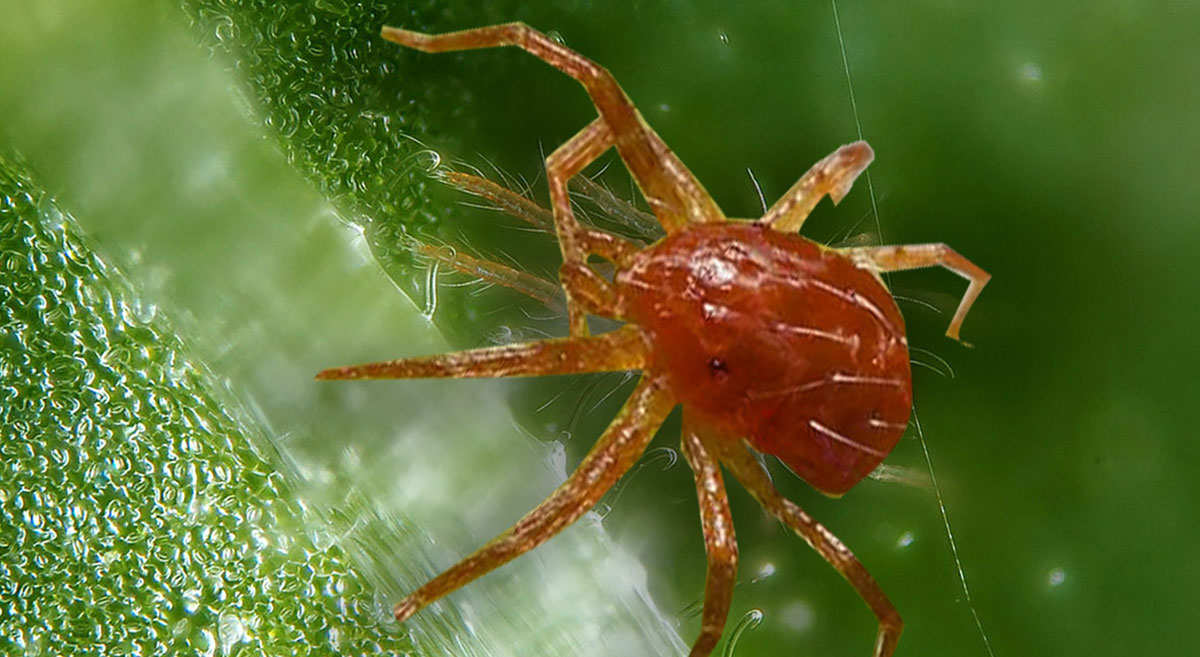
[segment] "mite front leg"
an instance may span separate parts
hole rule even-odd
[[[611,284],[588,265],[579,263],[564,263],[560,270],[560,279],[570,298],[576,305],[581,314],[589,314],[623,320],[618,305],[618,297]]]
[[[561,286],[501,264],[487,261],[426,245],[419,245],[416,250],[422,254],[457,270],[515,290],[554,307],[561,305],[564,289],[577,306],[576,316],[584,313],[617,318],[616,295],[608,281],[599,275],[585,263],[588,254],[596,254],[621,267],[627,266],[638,251],[638,247],[627,240],[610,233],[582,226],[575,219],[568,200],[564,210],[560,210],[558,216],[563,218],[563,236],[572,235],[570,239],[560,239],[565,259],[559,275]],[[461,190],[488,199],[500,209],[540,228],[544,226],[552,230],[556,224],[555,215],[529,200],[486,179],[458,172],[443,173],[443,179]],[[554,167],[562,167],[556,159]]]
[[[555,230],[553,216],[551,212],[543,208],[536,203],[490,180],[470,174],[454,171],[437,174],[440,179],[463,192],[485,199],[494,205],[497,209],[528,223],[542,231],[552,234]]]
[[[486,178],[458,171],[444,171],[436,174],[439,179],[463,192],[485,199],[497,209],[517,218],[544,232],[555,233],[553,214],[533,201]],[[605,187],[585,175],[573,177],[569,186],[576,194],[594,203],[605,215],[635,232],[639,237],[630,242],[621,240],[630,249],[635,250],[662,237],[663,232],[654,215],[637,209]],[[603,231],[603,235],[612,235]]]
[[[828,194],[836,205],[849,191],[854,181],[871,162],[874,156],[872,149],[865,141],[859,141],[841,147],[812,166],[768,211],[759,221],[765,223],[782,232],[797,232],[813,209],[824,195]]]
[[[414,251],[433,261],[482,280],[509,288],[537,300],[554,309],[561,309],[563,305],[562,288],[553,282],[499,263],[480,259],[458,252],[448,247],[440,247],[424,244],[416,244]],[[429,283],[436,285],[436,280]]]
[[[553,152],[546,160],[547,177],[553,211],[563,258],[563,272],[586,267],[588,252],[584,235],[586,230],[574,216],[568,193],[568,181],[613,145],[613,135],[603,118],[597,118],[568,141]],[[587,334],[586,313],[579,303],[574,292],[564,279],[564,288],[567,293],[570,336],[582,336]]]
[[[600,115],[615,136],[615,146],[665,230],[670,233],[688,223],[723,220],[724,214],[691,173],[646,122],[609,72],[589,59],[523,23],[511,23],[442,34],[430,35],[392,27],[383,27],[382,38],[426,52],[442,52],[508,46],[518,46],[575,79],[583,85]]]
[[[799,507],[783,497],[774,487],[765,470],[744,445],[730,445],[719,454],[720,459],[765,509],[802,537],[853,586],[877,617],[879,627],[872,657],[890,657],[894,651],[903,627],[901,618],[878,584],[854,555],[838,538]]]
[[[685,413],[683,436],[683,453],[694,472],[708,563],[700,634],[693,645],[689,657],[707,657],[715,647],[724,629],[736,580],[738,552],[726,491],[718,462],[698,434],[691,429]]]
[[[422,357],[403,359],[328,369],[319,373],[316,378],[321,380],[350,379],[480,378],[537,376],[595,372],[639,370],[645,367],[647,347],[641,331],[635,327],[628,325],[598,336],[553,339],[524,344],[493,347]]]
[[[424,606],[541,544],[572,523],[593,506],[608,489],[636,462],[675,403],[662,377],[648,378],[642,380],[618,416],[571,476],[542,503],[513,526],[470,556],[433,579],[402,600],[394,609],[396,620],[403,622]]]
[[[842,250],[845,255],[878,272],[899,271],[934,266],[941,266],[969,280],[969,285],[952,319],[946,335],[961,342],[960,328],[970,308],[992,276],[942,242],[931,244],[851,248]]]

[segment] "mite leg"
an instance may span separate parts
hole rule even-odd
[[[452,186],[464,192],[487,200],[500,210],[526,222],[539,229],[548,233],[554,233],[554,221],[552,213],[532,201],[488,179],[470,174],[454,171],[440,173],[440,178]]]
[[[587,334],[586,313],[614,316],[615,295],[610,284],[586,265],[588,253],[595,253],[619,264],[627,263],[638,250],[634,245],[612,234],[581,225],[575,217],[567,191],[568,181],[612,145],[612,135],[603,119],[598,118],[547,157],[547,176],[553,208],[553,222],[556,227],[563,258],[560,280],[566,293],[570,335],[578,338]],[[487,180],[466,174],[445,174],[448,181],[464,190],[487,198],[506,211],[537,225],[546,212],[533,203]],[[501,265],[483,266],[487,263],[460,256],[448,264],[465,272],[465,267],[477,270],[471,273],[513,288],[536,298],[546,297],[547,290],[529,277]],[[557,299],[558,293],[556,289],[552,296]]]
[[[587,265],[587,233],[597,232],[582,226],[574,216],[568,193],[568,181],[612,145],[613,135],[603,118],[597,118],[549,156],[546,161],[547,178],[563,259],[560,276],[567,294],[570,336],[583,336],[587,334],[586,311],[577,297],[586,292],[575,286],[582,280],[588,280],[589,287],[609,286],[597,276],[588,276],[584,270],[591,271]]]
[[[418,253],[436,262],[466,274],[477,277],[485,281],[507,287],[541,302],[552,308],[561,309],[563,304],[562,289],[556,283],[496,262],[481,259],[457,252],[449,247],[437,247],[425,244],[416,244],[413,249]]]
[[[877,583],[853,554],[838,538],[799,507],[781,496],[772,484],[766,471],[743,445],[731,445],[719,454],[719,458],[765,509],[802,537],[856,589],[878,619],[879,627],[872,657],[891,657],[902,631],[903,623],[897,612]]]
[[[685,423],[683,435],[683,453],[694,472],[708,563],[702,619],[701,631],[691,650],[689,657],[707,657],[715,647],[724,629],[734,588],[738,559],[738,551],[727,497],[718,461],[697,433],[691,430],[685,414]]]
[[[841,251],[847,256],[879,272],[890,272],[934,266],[941,266],[969,280],[969,285],[952,319],[946,335],[961,342],[960,328],[970,308],[990,278],[989,274],[945,244],[931,244],[851,248]]]
[[[436,577],[405,598],[395,607],[394,615],[402,623],[423,607],[548,540],[595,505],[600,498],[638,459],[675,403],[662,378],[643,378],[618,416],[571,476],[541,504],[512,527],[459,563]]]
[[[638,251],[638,247],[626,240],[610,233],[580,226],[575,220],[569,202],[559,216],[567,217],[565,224],[575,226],[575,245],[571,246],[572,260],[565,263],[560,273],[560,281],[583,312],[616,318],[616,295],[608,281],[580,261],[589,253],[597,254],[620,266],[626,266]],[[553,307],[561,304],[562,288],[546,280],[514,269],[502,264],[483,260],[422,244],[417,247],[418,252],[454,269],[515,290]],[[442,175],[445,180],[461,190],[487,199],[506,212],[538,227],[553,226],[553,215],[533,202],[489,180],[469,174],[450,172]],[[592,193],[609,194],[609,204],[624,204],[626,214],[639,212],[581,175],[575,180],[587,180]]]
[[[581,263],[565,263],[560,270],[560,279],[564,288],[569,291],[569,297],[575,305],[580,317],[586,314],[622,319],[617,304],[617,295],[612,286],[606,279],[589,266]]]
[[[579,81],[585,88],[601,116],[614,136],[614,144],[664,228],[670,233],[690,222],[723,220],[723,214],[696,179],[649,126],[608,71],[590,60],[522,23],[511,23],[449,33],[431,35],[390,27],[383,27],[382,38],[426,52],[442,52],[516,45]]]
[[[828,194],[836,205],[849,191],[854,181],[871,162],[874,157],[873,151],[865,141],[858,141],[841,147],[812,166],[768,211],[760,221],[782,232],[797,232],[813,209],[824,195]]]
[[[328,369],[319,373],[316,378],[322,380],[351,379],[476,378],[537,376],[592,372],[640,370],[646,365],[646,346],[640,330],[627,325],[605,334],[578,338],[560,338],[524,344],[484,348],[439,355],[404,359]]]
[[[531,200],[489,179],[463,172],[447,171],[439,174],[440,179],[461,191],[487,200],[498,209],[548,233],[554,233],[554,219],[552,213]],[[611,218],[635,232],[639,237],[636,241],[642,246],[664,236],[655,216],[633,207],[630,202],[618,197],[608,189],[586,176],[575,176],[569,183],[574,192],[592,202]]]
[[[639,210],[628,201],[615,195],[612,191],[587,176],[578,176],[572,180],[571,185],[576,193],[592,202],[612,219],[632,230],[637,236],[636,241],[643,245],[656,241],[665,235],[655,215]]]

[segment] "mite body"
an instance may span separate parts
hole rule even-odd
[[[796,235],[767,229],[762,223],[728,223],[691,225],[638,254],[629,269],[616,273],[617,291],[630,321],[642,327],[651,341],[652,365],[667,372],[672,389],[684,407],[728,436],[745,437],[757,450],[777,456],[799,476],[824,493],[840,496],[879,465],[904,433],[911,410],[911,377],[903,319],[891,296],[874,273],[860,267],[848,257]]]
[[[873,655],[890,657],[902,630],[901,618],[873,578],[845,545],[804,511],[778,493],[752,449],[775,455],[814,487],[832,496],[845,493],[883,460],[903,434],[911,410],[912,392],[904,323],[879,273],[941,265],[971,281],[947,332],[957,340],[962,320],[988,279],[988,274],[943,244],[830,249],[796,235],[812,208],[826,194],[837,203],[874,156],[866,142],[849,143],[815,164],[757,221],[730,221],[683,164],[647,124],[607,70],[526,25],[515,23],[436,35],[384,27],[384,38],[428,53],[516,45],[581,82],[600,115],[547,158],[546,169],[555,228],[564,258],[559,277],[567,298],[568,338],[330,369],[317,376],[323,379],[534,376],[590,372],[640,370],[643,376],[624,407],[570,477],[550,497],[506,531],[396,604],[395,617],[402,622],[431,602],[544,542],[586,512],[639,458],[665,418],[677,404],[683,406],[682,450],[694,473],[708,561],[701,629],[690,656],[709,656],[723,632],[736,577],[737,550],[721,464],[772,514],[802,537],[853,585],[879,620]],[[576,220],[567,193],[567,182],[610,148],[616,148],[667,236],[645,248]],[[455,265],[542,299],[544,291],[509,268],[473,260]],[[625,322],[620,328],[598,336],[588,333],[588,314]],[[611,281],[587,264],[591,254],[612,262],[615,274]],[[530,203],[513,194],[508,207],[519,208]]]

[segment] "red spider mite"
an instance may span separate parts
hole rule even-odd
[[[827,193],[836,204],[874,156],[864,141],[845,145],[813,166],[760,220],[730,222],[681,161],[649,126],[607,70],[523,23],[514,23],[435,35],[384,27],[383,39],[431,53],[518,45],[583,84],[600,115],[546,159],[554,223],[564,260],[559,276],[567,301],[570,337],[332,369],[319,373],[319,379],[506,377],[639,370],[643,375],[625,406],[569,478],[541,504],[494,540],[401,600],[393,612],[401,623],[426,605],[546,541],[585,513],[636,462],[672,408],[683,405],[682,450],[695,475],[708,563],[700,634],[690,656],[709,656],[723,632],[735,582],[737,550],[721,464],[772,514],[802,537],[849,581],[879,620],[874,656],[892,656],[903,626],[898,613],[863,565],[835,535],[776,491],[752,449],[776,456],[813,487],[833,497],[845,493],[883,461],[903,434],[911,411],[911,377],[904,322],[879,273],[940,265],[971,281],[946,333],[957,340],[963,319],[990,276],[944,244],[832,249],[796,234],[813,207]],[[625,163],[667,236],[645,248],[579,222],[572,213],[567,182],[613,146]],[[614,318],[625,325],[602,335],[589,335],[586,315]],[[609,260],[616,270],[611,281],[586,264],[590,254]]]

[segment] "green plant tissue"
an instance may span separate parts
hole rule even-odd
[[[255,448],[254,429],[216,395],[208,373],[190,362],[168,323],[135,295],[121,276],[92,253],[73,221],[10,160],[0,160],[0,425],[3,429],[0,486],[0,650],[8,654],[92,655],[103,649],[125,654],[287,654],[298,644],[346,654],[407,650],[407,641],[379,631],[372,593],[352,569],[341,547],[303,530],[305,512],[271,455]]]
[[[403,285],[414,264],[402,232],[427,230],[434,219],[429,207],[428,192],[432,182],[425,173],[436,158],[409,135],[425,133],[425,107],[438,106],[428,98],[413,97],[413,84],[397,71],[395,47],[377,38],[378,29],[390,19],[409,18],[420,11],[411,4],[330,1],[311,4],[264,2],[257,0],[187,0],[181,4],[196,33],[220,57],[233,63],[236,75],[242,80],[268,134],[277,140],[290,162],[308,177],[345,218],[363,228],[377,260]],[[406,99],[408,111],[394,112],[395,99]]]

